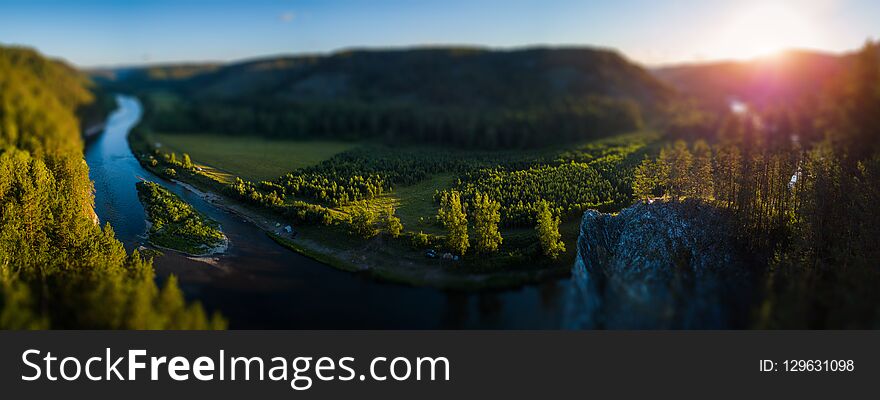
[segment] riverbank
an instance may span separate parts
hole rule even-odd
[[[501,254],[473,258],[467,257],[460,261],[447,260],[427,257],[424,250],[414,248],[404,237],[394,238],[383,235],[370,239],[355,237],[346,229],[340,225],[324,226],[299,225],[294,227],[296,231],[295,238],[283,229],[289,224],[282,216],[246,204],[222,194],[223,184],[195,168],[191,171],[177,169],[172,180],[211,204],[234,214],[258,227],[281,246],[339,270],[362,274],[385,281],[416,286],[426,286],[449,290],[473,291],[510,289],[567,277],[570,272],[570,264],[564,260],[554,262],[541,259],[528,259]],[[168,177],[161,164],[152,162],[150,143],[133,131],[128,142],[143,167],[158,175]]]

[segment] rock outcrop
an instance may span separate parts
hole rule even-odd
[[[578,256],[573,271],[572,289],[566,323],[569,328],[728,328],[737,326],[745,309],[747,270],[741,260],[728,218],[724,213],[709,205],[695,201],[679,202],[656,201],[651,203],[638,203],[614,215],[589,210],[583,216],[578,244]]]
[[[581,233],[578,240],[578,255],[588,272],[629,279],[666,280],[678,274],[692,274],[697,275],[731,268],[734,263],[734,245],[727,218],[712,206],[697,202],[656,202],[650,203],[638,203],[622,211],[617,215],[604,214],[591,210],[584,214],[581,225]]]

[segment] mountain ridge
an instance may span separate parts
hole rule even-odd
[[[544,99],[555,96],[593,94],[635,99],[644,105],[671,97],[671,89],[657,81],[642,67],[633,63],[615,50],[581,47],[534,47],[501,50],[475,47],[419,47],[386,49],[354,48],[327,54],[286,55],[255,58],[226,64],[204,63],[179,64],[91,71],[104,84],[156,84],[181,90],[196,97],[235,101],[243,96],[272,95],[276,100],[293,101],[325,100],[335,85],[349,91],[332,96],[368,101],[390,94],[396,101],[411,100],[404,92],[419,92],[418,99],[431,104],[460,101],[488,104],[507,104],[511,98],[523,95],[515,90],[527,90],[530,95],[543,95]],[[117,77],[108,77],[108,72],[116,73]],[[289,88],[293,93],[282,93]]]

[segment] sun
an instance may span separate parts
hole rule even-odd
[[[708,45],[715,58],[740,59],[748,59],[776,54],[782,50],[797,47],[808,47],[815,37],[815,32],[810,25],[809,21],[791,8],[780,4],[770,4],[766,3],[752,6],[733,16],[729,22],[723,26],[722,30],[714,42]]]

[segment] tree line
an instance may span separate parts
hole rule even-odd
[[[149,123],[158,131],[171,132],[183,132],[206,131],[238,135],[245,134],[260,135],[273,138],[298,139],[317,137],[351,140],[366,139],[378,139],[390,144],[430,144],[463,148],[500,149],[521,149],[545,147],[549,144],[570,143],[639,130],[644,126],[639,106],[634,101],[595,96],[558,98],[545,103],[500,108],[482,107],[474,108],[404,104],[384,104],[380,102],[302,102],[278,106],[270,104],[235,104],[204,101],[182,102],[173,108],[147,104],[150,111]]]
[[[875,289],[880,280],[877,262],[880,252],[874,242],[880,235],[880,214],[876,207],[880,202],[880,127],[880,45],[869,42],[856,56],[848,71],[836,79],[835,85],[820,94],[821,106],[811,109],[809,115],[799,115],[802,109],[760,109],[724,117],[714,134],[690,142],[678,141],[662,149],[656,157],[646,157],[634,172],[633,190],[638,198],[645,200],[661,197],[673,202],[686,198],[699,199],[727,211],[735,223],[736,234],[751,256],[768,267],[763,276],[766,282],[756,326],[766,328],[799,326],[812,328],[877,326],[880,297]]]

